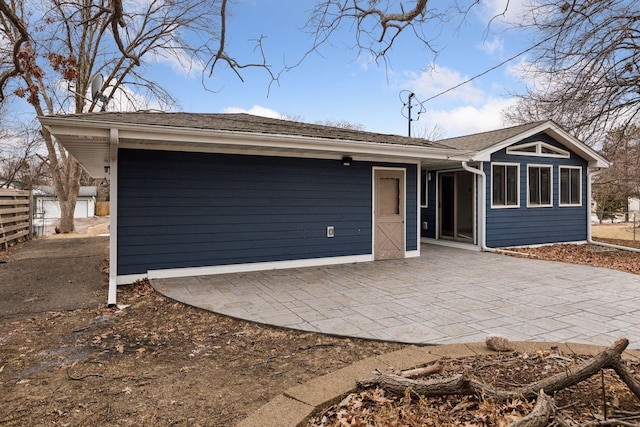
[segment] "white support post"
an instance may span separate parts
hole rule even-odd
[[[117,247],[117,224],[118,202],[118,129],[111,128],[109,137],[110,149],[109,176],[110,174],[110,232],[109,255],[109,278],[108,305],[113,307],[116,303],[117,295],[117,262],[118,258]]]

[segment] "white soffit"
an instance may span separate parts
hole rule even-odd
[[[170,127],[162,126],[99,122],[60,117],[40,117],[41,122],[84,167],[94,178],[107,176],[105,169],[109,164],[109,134],[111,129],[118,129],[118,147],[127,148],[185,151],[311,157],[333,157],[347,155],[362,159],[368,158],[372,159],[415,162],[420,160],[445,162],[469,160],[468,153],[461,150],[374,142],[367,142],[285,135]]]

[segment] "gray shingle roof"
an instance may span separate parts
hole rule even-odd
[[[534,128],[546,121],[539,121],[491,131],[457,137],[438,140],[438,143],[454,148],[471,151],[480,151],[500,143]]]
[[[216,130],[281,135],[288,135],[318,138],[343,140],[429,147],[434,148],[452,148],[437,142],[434,142],[419,138],[412,138],[396,135],[384,134],[339,128],[329,126],[256,116],[248,114],[217,114],[173,112],[103,112],[67,115],[61,117],[93,121],[134,124],[210,130]]]

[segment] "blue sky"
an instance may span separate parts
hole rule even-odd
[[[270,84],[270,78],[264,70],[243,70],[244,83],[232,71],[222,68],[216,69],[213,76],[203,78],[209,91],[203,89],[201,72],[196,69],[187,71],[168,58],[146,68],[150,78],[169,90],[179,101],[176,111],[215,113],[244,112],[273,117],[286,116],[307,122],[344,121],[363,126],[366,131],[407,135],[407,120],[403,115],[403,104],[409,92],[415,92],[417,100],[424,100],[498,64],[530,46],[527,35],[508,29],[503,18],[495,20],[487,32],[489,20],[504,10],[508,1],[507,21],[521,18],[522,3],[530,0],[481,0],[463,19],[458,15],[447,25],[430,27],[424,31],[434,37],[433,44],[440,52],[437,56],[427,50],[408,32],[397,40],[386,62],[377,63],[353,49],[354,33],[351,28],[343,28],[326,44],[306,58],[300,65],[281,75],[279,82]],[[311,37],[302,30],[316,0],[236,0],[230,4],[231,12],[228,22],[228,51],[240,62],[261,62],[261,56],[255,52],[255,40],[264,34],[264,47],[268,62],[275,72],[299,61],[312,44]],[[500,112],[515,102],[507,93],[524,92],[525,86],[516,70],[525,57],[520,57],[500,68],[457,89],[424,104],[424,112],[413,124],[412,136],[426,136],[425,132],[437,125],[441,130],[439,137],[449,137],[499,128],[504,125]],[[131,108],[110,102],[109,110]],[[25,107],[18,102],[12,106],[21,111]],[[159,104],[149,103],[146,108],[158,108]]]
[[[491,17],[503,10],[507,0],[485,0],[473,8],[464,21],[458,18],[444,28],[434,28],[435,45],[440,51],[437,57],[420,46],[410,34],[399,39],[389,56],[389,64],[376,64],[349,47],[354,43],[352,30],[344,29],[317,53],[309,55],[302,64],[281,76],[280,81],[269,88],[270,77],[262,70],[246,71],[244,84],[230,70],[218,69],[205,85],[216,92],[203,91],[199,72],[188,75],[180,68],[168,63],[160,63],[152,70],[158,82],[168,87],[180,101],[179,110],[194,112],[246,112],[270,116],[287,115],[308,122],[331,120],[360,124],[368,131],[406,135],[407,120],[402,113],[401,91],[412,91],[418,100],[424,100],[496,65],[528,47],[527,36],[507,29],[501,20],[494,21],[487,33],[487,25]],[[311,45],[311,39],[302,30],[313,2],[296,0],[240,0],[233,4],[229,23],[229,50],[240,61],[254,62],[260,59],[254,51],[255,42],[251,40],[265,34],[264,46],[269,62],[275,71],[285,63],[294,64]],[[506,94],[525,90],[516,70],[522,58],[518,59],[458,89],[424,104],[425,111],[414,124],[413,135],[419,135],[422,128],[429,129],[436,125],[442,128],[444,137],[454,136],[498,128],[504,125],[499,112],[515,102]],[[518,16],[521,2],[510,0],[507,18]],[[406,100],[407,92],[402,97]]]

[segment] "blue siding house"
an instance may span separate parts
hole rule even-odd
[[[434,142],[420,139],[350,130],[240,114],[204,114],[141,112],[129,113],[105,112],[38,118],[93,177],[111,177],[111,218],[109,304],[115,304],[117,286],[147,277],[173,277],[370,261],[420,256],[421,241],[462,244],[483,249],[511,246],[586,240],[590,199],[589,171],[608,166],[599,155],[549,121]]]

